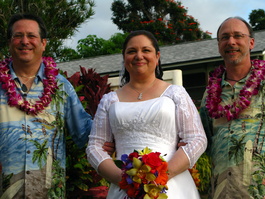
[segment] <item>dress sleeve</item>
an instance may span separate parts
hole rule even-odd
[[[193,166],[206,149],[207,145],[207,140],[198,111],[190,97],[184,88],[180,86],[176,86],[173,92],[173,101],[175,102],[176,116],[176,127],[180,141],[188,144],[182,147],[188,158],[190,162],[190,168],[194,167]]]
[[[88,145],[86,151],[88,160],[95,170],[98,170],[98,166],[99,166],[101,162],[107,159],[112,159],[108,153],[104,151],[102,147],[106,141],[111,142],[113,142],[113,134],[112,134],[109,122],[109,113],[108,115],[109,108],[112,102],[111,98],[112,98],[114,92],[110,92],[112,93],[106,94],[104,95],[101,100],[94,118],[94,121],[92,127],[91,133],[89,137],[89,140]]]

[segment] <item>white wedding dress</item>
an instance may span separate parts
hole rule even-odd
[[[160,152],[168,162],[176,151],[177,145],[180,137],[187,145],[183,147],[190,161],[190,167],[192,167],[199,157],[204,151],[206,147],[206,139],[197,110],[190,98],[183,87],[170,85],[160,97],[146,101],[132,102],[119,102],[116,92],[111,92],[103,97],[99,106],[94,122],[87,151],[89,162],[97,169],[98,165],[104,160],[110,158],[101,148],[105,141],[111,141],[114,137],[116,145],[117,159],[120,159],[122,154],[128,154],[136,150],[141,150],[148,147],[155,152]],[[169,180],[167,184],[168,186],[167,194],[169,199],[196,199],[200,198],[194,182],[188,170]],[[117,186],[112,183],[108,193],[108,199],[124,199],[126,193]]]

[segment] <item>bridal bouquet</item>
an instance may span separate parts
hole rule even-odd
[[[141,151],[135,151],[129,154],[130,155],[125,154],[121,156],[121,163],[120,167],[123,171],[122,178],[121,182],[119,184],[120,188],[126,190],[127,196],[124,198],[131,199],[135,198],[140,199],[166,199],[167,197],[166,192],[167,188],[166,184],[168,180],[167,167],[167,163],[160,154],[159,152],[153,152],[147,147]]]

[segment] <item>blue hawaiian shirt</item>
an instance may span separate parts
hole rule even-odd
[[[88,136],[91,130],[92,118],[83,108],[81,103],[73,87],[68,80],[59,74],[57,77],[57,84],[59,88],[54,96],[50,105],[41,112],[35,116],[29,115],[15,107],[10,107],[7,103],[6,91],[2,89],[0,84],[0,180],[0,198],[32,198],[36,199],[43,198],[65,198],[65,184],[66,142],[65,137],[66,129],[79,147],[84,146],[88,141]],[[31,103],[34,103],[43,92],[43,85],[42,81],[45,77],[44,72],[44,64],[42,63],[37,75],[31,88],[28,93],[24,94],[25,98]],[[11,74],[17,85],[17,92],[23,94],[19,80],[11,66],[10,68]],[[54,196],[59,187],[61,191],[60,196]]]

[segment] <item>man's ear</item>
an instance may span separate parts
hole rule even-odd
[[[47,43],[47,39],[42,39],[41,44],[42,42],[43,47],[43,51],[45,51]]]

